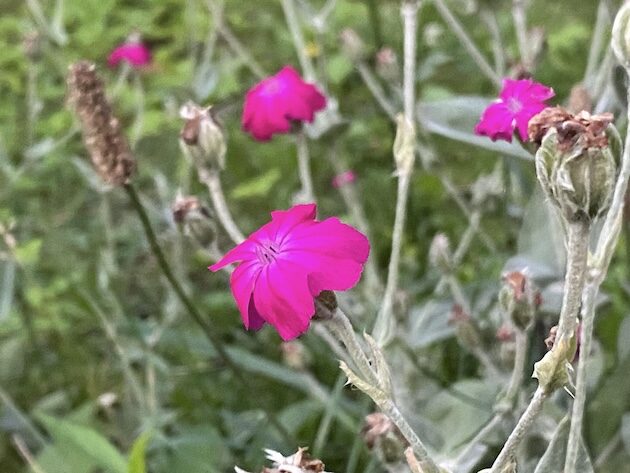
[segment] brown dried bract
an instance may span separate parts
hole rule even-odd
[[[325,473],[325,465],[321,460],[310,457],[307,452],[307,449],[299,447],[296,453],[287,459],[290,463],[271,468],[267,467],[263,468],[262,473],[290,473],[296,471],[296,467],[300,469],[304,473]]]
[[[565,151],[571,148],[581,139],[583,148],[603,148],[608,146],[608,139],[605,132],[607,127],[613,121],[614,117],[611,113],[592,115],[586,111],[582,111],[575,115],[560,107],[549,107],[533,117],[530,121],[528,127],[528,133],[530,140],[540,145],[545,135],[552,127],[558,131],[558,146],[561,151]]]
[[[103,83],[96,73],[94,64],[86,61],[81,61],[70,66],[67,81],[69,89],[69,99],[81,123],[84,141],[96,171],[105,182],[115,185],[122,185],[128,183],[136,168],[136,164],[119,120],[114,115],[112,109],[105,95]]]

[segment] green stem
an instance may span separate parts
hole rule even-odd
[[[198,308],[196,307],[175,276],[160,246],[147,214],[134,187],[130,184],[125,184],[124,188],[134,208],[140,219],[152,252],[157,260],[160,268],[180,301],[193,321],[201,328],[204,334],[216,351],[219,357],[223,362],[233,373],[235,377],[243,387],[250,390],[250,385],[227,352],[222,341],[205,320]],[[274,416],[269,413],[264,412],[269,421],[277,430],[289,445],[294,443],[290,435]]]

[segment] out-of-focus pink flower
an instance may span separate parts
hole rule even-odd
[[[331,183],[334,188],[339,188],[345,185],[354,183],[356,180],[356,174],[351,170],[347,170],[333,177]]]
[[[115,48],[110,54],[108,58],[108,66],[114,67],[125,61],[135,68],[141,68],[150,64],[152,60],[152,54],[148,47],[143,43],[139,41],[130,41],[122,44]]]
[[[248,91],[245,100],[242,121],[242,126],[244,130],[249,132],[257,141],[268,141],[275,133],[288,133],[291,129],[292,121],[302,121],[313,122],[314,114],[326,106],[326,97],[312,84],[306,83],[291,66],[285,66],[275,75],[264,79]]]
[[[503,82],[503,87],[497,100],[486,108],[479,122],[475,128],[475,134],[488,136],[494,141],[501,139],[511,142],[515,130],[517,130],[522,141],[528,141],[527,129],[529,120],[548,106],[544,102],[555,95],[554,90],[529,79],[516,80],[505,78]]]
[[[369,253],[369,242],[364,235],[333,217],[322,221],[316,221],[316,204],[296,205],[287,211],[275,211],[271,213],[271,221],[253,233],[243,242],[230,251],[217,263],[208,268],[212,271],[216,271],[231,263],[240,262],[232,273],[230,282],[233,295],[247,329],[257,330],[267,323],[273,325],[284,341],[293,339],[306,331],[315,312],[314,298],[324,290],[340,291],[350,289],[358,282]]]

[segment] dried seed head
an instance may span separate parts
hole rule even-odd
[[[543,190],[550,199],[561,211],[564,218],[568,221],[595,219],[603,214],[609,207],[618,173],[621,156],[621,140],[618,132],[612,123],[613,117],[610,113],[594,115],[584,111],[574,115],[559,107],[553,107],[544,110],[530,120],[528,130],[530,139],[540,145],[535,158],[537,176]]]
[[[529,328],[535,319],[536,312],[542,301],[540,293],[531,279],[526,276],[523,272],[517,271],[512,271],[503,275],[503,286],[499,293],[499,301],[502,308],[507,316],[518,329],[525,330]]]
[[[136,164],[119,120],[114,115],[111,107],[105,95],[103,83],[96,73],[94,64],[86,61],[81,61],[70,66],[67,80],[69,91],[69,101],[81,123],[84,141],[96,171],[106,183],[118,186],[128,183],[136,168]]]
[[[396,426],[385,414],[375,412],[366,416],[364,425],[361,431],[361,434],[368,448],[377,451],[378,456],[386,463],[394,463],[402,460],[404,450],[408,444]]]

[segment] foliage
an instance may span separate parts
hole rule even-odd
[[[245,333],[229,292],[227,276],[207,272],[215,248],[225,252],[232,245],[218,224],[202,243],[174,221],[170,208],[178,193],[197,196],[210,209],[210,198],[179,146],[179,107],[188,99],[215,106],[228,136],[227,166],[221,177],[231,211],[246,234],[266,221],[270,210],[289,207],[299,186],[295,150],[288,135],[260,145],[239,129],[243,94],[258,80],[248,59],[241,57],[218,30],[211,0],[93,0],[75,1],[3,0],[0,14],[0,171],[0,472],[230,472],[235,463],[253,472],[263,464],[264,447],[288,454],[307,444],[332,472],[382,471],[384,466],[358,436],[365,415],[375,410],[363,394],[346,388],[336,358],[315,329],[299,340],[305,353],[302,367],[289,364],[274,330]],[[531,366],[545,353],[544,341],[559,312],[564,257],[561,230],[538,192],[531,154],[519,145],[495,142],[473,135],[474,123],[497,89],[479,70],[431,2],[425,1],[420,16],[417,82],[420,158],[412,179],[402,255],[397,337],[387,350],[397,398],[411,425],[442,459],[453,458],[490,418],[511,370],[510,345],[497,342],[494,334],[504,321],[497,299],[503,271],[526,268],[541,289],[543,302],[530,339],[525,380],[514,410],[488,439],[472,450],[459,472],[490,466],[533,389]],[[342,122],[309,143],[320,215],[335,215],[356,224],[341,195],[329,182],[341,167],[353,169],[358,177],[355,188],[370,222],[372,257],[384,277],[390,255],[396,193],[392,147],[396,128],[375,101],[352,60],[340,48],[339,33],[353,27],[365,43],[365,63],[373,71],[380,46],[392,47],[402,64],[402,32],[398,1],[300,0],[295,2],[320,82],[337,101]],[[247,382],[243,384],[192,322],[161,273],[124,191],[104,186],[89,165],[74,118],[65,106],[67,66],[80,58],[97,62],[140,166],[135,182],[169,261]],[[628,380],[628,240],[625,234],[600,300],[584,442],[596,471],[622,471],[630,460],[630,384]],[[568,99],[572,87],[583,80],[599,2],[531,0],[528,22],[544,31],[547,46],[540,49],[535,78],[555,88],[558,104]],[[275,73],[283,64],[299,65],[280,2],[224,1],[224,23],[266,73]],[[449,317],[456,301],[427,257],[433,236],[444,232],[455,246],[468,231],[473,237],[454,274],[466,297],[483,345],[497,365],[499,375],[490,374],[472,350],[464,348]],[[496,18],[509,67],[518,70],[519,54],[509,2],[455,0],[447,2],[487,59],[493,57],[493,37],[479,22],[484,15]],[[552,471],[550,454],[536,467],[563,416],[568,397],[560,392],[525,445],[525,471]],[[154,64],[146,70],[107,69],[106,55],[136,29],[153,50]],[[607,85],[594,98],[608,110],[623,115],[625,104],[615,96],[610,61],[601,75],[585,77],[592,91],[597,76]],[[371,328],[377,308],[359,309],[366,293],[361,286],[339,299],[358,310],[351,315],[358,331]],[[397,110],[402,108],[400,78],[375,77]],[[335,7],[319,28],[316,13],[329,3]],[[270,424],[269,414],[284,426],[288,439]],[[479,218],[479,233],[468,221]],[[35,39],[34,51],[24,38]]]

